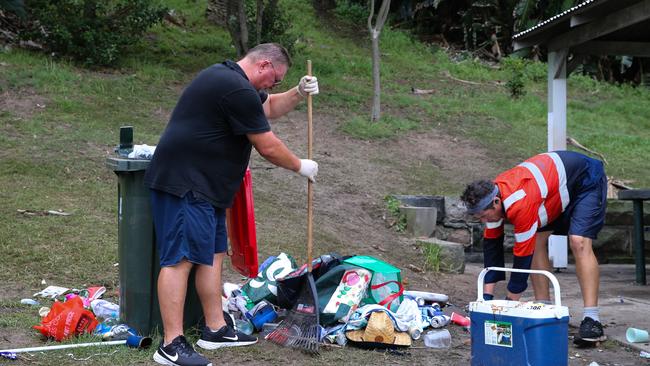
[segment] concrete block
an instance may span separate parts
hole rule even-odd
[[[465,228],[463,229],[454,229],[450,230],[446,240],[449,241],[463,244],[465,246],[471,246],[472,240],[469,228]]]
[[[416,241],[416,244],[423,247],[430,246],[436,249],[431,251],[437,253],[437,258],[431,258],[432,262],[440,272],[453,273],[457,273],[461,274],[464,273],[465,265],[465,253],[463,244],[448,241],[444,241],[436,238],[430,238],[428,239],[421,239]]]
[[[401,213],[405,215],[406,219],[406,232],[415,237],[431,237],[436,229],[437,213],[437,207],[423,207],[401,206],[399,209]]]
[[[437,222],[441,222],[445,217],[445,197],[441,196],[421,195],[393,195],[391,196],[401,202],[403,206],[422,207],[435,207],[437,210]]]

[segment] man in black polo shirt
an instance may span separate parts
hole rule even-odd
[[[281,45],[271,43],[259,45],[249,51],[245,57],[237,62],[227,61],[209,67],[201,72],[183,92],[162,135],[145,176],[145,184],[151,188],[152,208],[161,268],[158,280],[158,295],[164,330],[164,338],[154,356],[155,362],[168,365],[211,365],[210,361],[195,351],[183,335],[183,309],[189,273],[196,265],[196,287],[207,323],[197,344],[204,349],[249,345],[258,339],[236,331],[225,322],[221,308],[221,277],[222,265],[227,249],[227,234],[225,224],[225,209],[231,206],[235,193],[242,181],[253,147],[266,159],[274,164],[314,180],[318,170],[317,162],[298,158],[271,131],[267,118],[276,118],[288,113],[308,94],[318,94],[318,85],[316,77],[304,76],[297,86],[284,93],[269,94],[265,91],[281,83],[291,63],[288,53]]]

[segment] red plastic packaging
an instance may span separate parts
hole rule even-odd
[[[64,302],[55,301],[49,313],[41,319],[41,324],[33,327],[35,329],[40,331],[44,336],[53,338],[59,342],[74,336],[84,333],[92,333],[98,323],[94,315],[91,311],[84,309],[82,301],[80,297],[76,296]]]
[[[253,195],[252,184],[252,179],[249,168],[247,169],[244,176],[241,186],[235,195],[232,207],[227,213],[227,223],[228,233],[232,253],[230,255],[232,265],[239,273],[250,278],[255,278],[258,273],[258,263],[256,233]]]

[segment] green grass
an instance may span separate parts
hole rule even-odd
[[[342,127],[342,131],[354,137],[361,139],[379,139],[392,137],[406,131],[412,130],[418,127],[418,123],[416,121],[390,116],[386,116],[377,122],[371,122],[368,117],[357,116],[345,123]]]
[[[434,272],[439,272],[441,268],[441,246],[434,244],[426,244],[422,246],[422,250],[424,255],[425,268]]]
[[[117,142],[119,125],[135,126],[136,143],[155,144],[180,91],[200,69],[212,63],[235,56],[226,31],[207,23],[203,16],[205,1],[167,1],[185,23],[185,29],[169,24],[158,25],[123,61],[120,68],[92,72],[46,56],[19,50],[0,54],[3,64],[0,79],[0,91],[19,97],[24,93],[38,95],[45,106],[32,112],[26,117],[10,109],[0,112],[0,141],[3,145],[0,163],[0,182],[5,189],[0,194],[3,199],[0,248],[16,257],[17,272],[0,274],[0,279],[20,279],[36,286],[44,275],[60,283],[95,280],[115,282],[114,274],[99,278],[91,272],[105,273],[117,258],[105,249],[114,243],[115,204],[108,197],[115,197],[114,176],[102,163]],[[544,150],[546,143],[546,102],[545,67],[538,63],[526,63],[526,96],[512,100],[502,82],[508,78],[506,71],[468,59],[455,62],[445,54],[418,43],[404,33],[385,28],[382,34],[382,119],[377,123],[369,123],[372,89],[369,44],[364,28],[354,30],[322,26],[328,21],[314,15],[308,1],[284,0],[285,4],[303,38],[287,79],[297,81],[304,72],[306,59],[312,59],[323,90],[315,100],[317,110],[327,110],[342,121],[340,130],[354,138],[372,140],[396,138],[404,134],[437,129],[466,138],[490,152],[488,158],[511,162]],[[598,82],[581,76],[572,76],[569,81],[568,134],[593,150],[603,153],[609,161],[608,173],[618,178],[632,180],[637,187],[650,185],[649,163],[640,157],[648,155],[650,130],[650,94],[646,89],[617,86]],[[60,209],[74,213],[69,217],[22,217],[15,209]],[[450,189],[441,173],[420,171],[413,174],[439,183],[444,192]],[[433,95],[412,95],[410,87],[436,90]],[[61,262],[55,265],[46,249],[52,244]],[[469,81],[477,85],[458,82],[452,78]]]
[[[392,196],[385,196],[384,200],[388,213],[392,216],[394,221],[393,228],[398,232],[405,232],[407,223],[406,220],[406,216],[400,212],[400,207],[402,204],[399,200]]]
[[[27,329],[36,322],[35,309],[14,304],[44,287],[40,282],[70,287],[105,285],[114,302],[118,284],[116,179],[103,161],[119,141],[119,126],[134,125],[136,143],[155,144],[183,87],[204,67],[235,55],[226,31],[207,23],[203,16],[206,1],[169,0],[164,3],[175,9],[185,24],[184,28],[166,24],[158,25],[120,64],[120,68],[89,71],[44,55],[16,49],[0,54],[0,95],[15,101],[0,112],[0,248],[3,260],[0,282],[16,290],[0,297],[0,330]],[[314,15],[309,1],[283,0],[295,29],[302,37],[284,88],[291,88],[305,72],[305,60],[311,59],[322,93],[314,99],[315,109],[340,122],[339,129],[352,139],[368,140],[377,144],[409,134],[441,131],[487,151],[485,159],[494,159],[506,168],[516,161],[546,149],[546,72],[543,64],[527,63],[525,96],[514,101],[503,83],[509,78],[506,72],[469,59],[456,58],[418,43],[404,33],[385,28],[382,34],[382,120],[374,125],[369,122],[372,93],[370,45],[365,28],[354,29]],[[568,135],[608,158],[607,173],[619,179],[630,179],[636,187],[649,186],[650,124],[650,90],[616,86],[573,75],[568,82]],[[460,190],[443,171],[413,168],[412,185],[403,189],[454,192]],[[149,360],[150,354],[119,349],[115,356],[93,358],[92,364],[132,364]],[[285,242],[302,242],[304,233],[298,232],[272,238],[272,242],[262,250],[262,254],[277,254]],[[283,214],[290,215],[294,208],[288,207],[279,213],[260,205],[258,214],[275,225]],[[17,209],[42,210],[61,209],[72,216],[24,216]],[[321,233],[317,241],[329,243],[322,253],[344,245],[335,233]],[[48,362],[71,362],[65,352],[56,352]],[[410,88],[435,89],[433,94],[413,95]],[[100,351],[94,349],[75,352],[76,357],[89,356]],[[271,193],[257,195],[256,200],[273,199]],[[333,352],[329,358],[343,357]]]

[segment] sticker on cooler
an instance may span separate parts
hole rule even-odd
[[[512,323],[508,322],[492,321],[485,321],[485,344],[504,347],[512,347]]]

